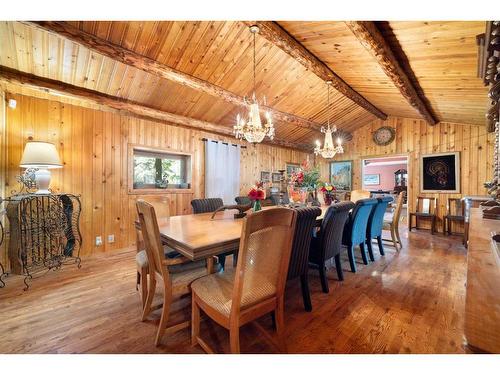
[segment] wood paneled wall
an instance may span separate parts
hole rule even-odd
[[[446,211],[447,198],[471,195],[486,195],[486,190],[483,186],[484,182],[491,180],[492,176],[494,143],[493,134],[488,134],[485,126],[442,122],[434,126],[430,126],[423,120],[394,117],[389,117],[386,121],[376,120],[353,132],[353,141],[345,145],[345,152],[334,160],[353,160],[353,189],[361,189],[361,159],[376,156],[408,155],[409,164],[408,203],[410,212],[414,210],[417,195],[438,197],[438,204],[439,226],[442,226],[442,218]],[[461,163],[461,194],[420,194],[419,161],[421,155],[426,154],[452,151],[459,151]],[[396,129],[396,138],[389,146],[377,146],[372,139],[373,132],[381,126],[390,126]],[[329,163],[319,159],[323,179],[329,179]]]
[[[19,189],[15,176],[20,174],[19,162],[26,142],[31,139],[49,141],[57,145],[64,167],[58,170],[52,170],[52,190],[81,194],[82,206],[81,226],[84,242],[82,254],[87,255],[130,246],[136,241],[132,223],[135,218],[135,199],[142,198],[162,201],[164,197],[150,195],[146,196],[128,194],[128,171],[127,148],[129,143],[193,153],[193,191],[189,193],[164,194],[170,199],[170,215],[191,213],[190,199],[204,197],[204,142],[200,139],[207,138],[236,142],[236,140],[207,133],[97,110],[49,100],[20,95],[8,94],[17,100],[17,109],[6,109],[6,196]],[[249,145],[241,153],[241,191],[243,195],[259,176],[261,170],[271,171],[285,168],[285,162],[300,162],[306,158],[307,154],[289,149],[260,145]],[[102,236],[103,246],[94,246],[96,236]],[[109,234],[115,234],[115,242],[109,245],[106,240]]]

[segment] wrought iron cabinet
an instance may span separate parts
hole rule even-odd
[[[8,248],[10,267],[11,273],[24,275],[25,291],[29,288],[33,274],[59,268],[64,264],[74,263],[80,268],[80,259],[79,255],[82,243],[82,239],[79,224],[81,205],[79,197],[72,194],[49,194],[45,195],[29,194],[8,197],[7,213],[10,236]]]

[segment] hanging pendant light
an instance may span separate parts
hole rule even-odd
[[[238,114],[234,128],[234,134],[237,139],[245,139],[251,143],[261,143],[266,135],[272,140],[274,137],[274,128],[271,116],[269,112],[264,113],[266,122],[263,125],[260,115],[259,103],[258,103],[256,95],[256,54],[255,50],[256,42],[256,35],[259,31],[259,29],[256,25],[250,27],[250,31],[253,35],[253,90],[252,99],[250,103],[245,99],[245,103],[248,107],[248,116],[245,120],[243,115]],[[264,99],[264,105],[266,105],[265,97]]]
[[[341,137],[337,138],[337,144],[338,145],[334,146],[332,133],[336,132],[337,130],[336,126],[330,127],[330,121],[329,117],[328,115],[327,127],[322,127],[321,132],[325,134],[325,138],[323,148],[321,148],[321,144],[319,140],[316,141],[316,146],[314,150],[315,155],[321,155],[324,159],[333,158],[336,154],[344,152],[342,145]],[[330,105],[330,87],[333,81],[327,81],[328,88],[328,92],[327,99],[328,97],[327,110],[327,116]]]

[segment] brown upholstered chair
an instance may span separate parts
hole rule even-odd
[[[340,256],[342,248],[342,239],[344,227],[349,217],[349,211],[355,207],[354,202],[346,201],[331,205],[326,212],[322,221],[320,230],[311,242],[311,248],[309,256],[309,261],[311,265],[317,267],[319,271],[323,293],[329,293],[328,281],[326,273],[326,261],[334,257],[338,278],[341,282],[344,279]]]
[[[295,231],[293,242],[287,279],[290,280],[300,277],[304,307],[306,311],[311,311],[312,309],[308,280],[308,260],[311,241],[313,235],[313,231],[316,225],[317,217],[321,215],[321,209],[318,207],[301,207],[295,209],[297,216]]]
[[[431,221],[431,234],[435,234],[434,233],[436,229],[437,213],[437,198],[433,197],[425,197],[419,196],[417,198],[416,211],[409,214],[409,224],[408,222],[409,232],[413,228],[420,229],[418,225],[419,221],[423,219]],[[412,217],[415,217],[415,227],[412,226]]]
[[[199,344],[207,353],[213,351],[200,336],[200,309],[204,311],[208,316],[220,325],[229,330],[230,340],[230,349],[232,353],[240,353],[239,336],[239,330],[241,326],[271,312],[274,313],[279,344],[282,350],[286,350],[284,330],[284,292],[294,233],[297,213],[293,210],[279,207],[261,211],[248,215],[244,220],[239,251],[239,259],[236,269],[210,275],[197,280],[192,285],[192,346]]]
[[[396,202],[396,206],[392,215],[388,215],[384,216],[383,229],[390,231],[391,235],[391,239],[393,244],[397,251],[399,251],[398,244],[402,249],[402,243],[400,238],[399,229],[399,224],[401,220],[401,214],[405,198],[406,193],[403,191],[399,193]]]
[[[371,194],[369,191],[361,189],[359,189],[351,191],[350,197],[350,201],[351,201],[355,203],[359,200],[361,199],[365,199],[370,198]]]
[[[465,220],[465,202],[460,198],[448,198],[447,205],[447,214],[443,218],[443,234],[452,235],[451,227],[451,223],[455,222],[464,224]]]
[[[182,256],[173,259],[165,258],[156,217],[155,211],[152,205],[142,200],[138,200],[136,204],[142,232],[146,254],[149,261],[149,279],[147,297],[145,302],[142,316],[142,320],[145,321],[153,309],[152,303],[156,290],[156,284],[158,281],[163,283],[163,301],[161,317],[155,341],[157,347],[164,333],[172,333],[189,326],[189,321],[183,322],[167,327],[169,317],[170,307],[173,299],[190,294],[190,284],[195,280],[207,274],[206,262],[192,262],[188,259]]]

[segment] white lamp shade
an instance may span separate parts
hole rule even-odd
[[[56,148],[54,144],[46,142],[32,141],[26,144],[20,164],[20,167],[27,168],[45,168],[49,169],[56,168],[63,168]]]

